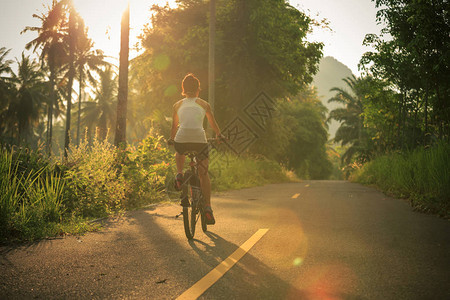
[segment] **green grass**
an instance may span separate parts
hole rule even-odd
[[[220,154],[222,155],[221,159],[211,159],[210,169],[212,190],[215,191],[221,191],[233,189],[238,189],[262,185],[272,183],[290,182],[291,180],[288,176],[287,172],[277,163],[262,157],[248,156],[238,156],[231,154]]]
[[[425,149],[421,148],[413,151],[401,154],[397,153],[379,157],[366,164],[352,175],[351,180],[365,184],[373,184],[381,189],[398,197],[409,199],[413,207],[418,210],[437,214],[447,218],[450,217],[450,144],[446,143],[440,143],[432,147]]]
[[[293,171],[287,171],[279,164],[273,161],[260,156],[248,155],[238,156],[232,153],[226,152],[217,152],[213,149],[210,153],[210,159],[209,170],[212,192],[219,192],[229,190],[239,189],[275,183],[294,182],[299,180]],[[179,201],[180,192],[175,191],[173,187],[175,169],[174,165],[166,184],[169,199]],[[185,168],[188,168],[188,162]]]
[[[62,193],[64,186],[64,182],[58,174],[50,172],[48,166],[44,166],[36,170],[32,168],[28,169],[23,164],[21,153],[14,157],[13,153],[2,149],[0,152],[0,240],[7,238],[14,239],[34,240],[47,236],[56,235],[59,231],[59,224],[61,220],[63,212],[62,199]]]

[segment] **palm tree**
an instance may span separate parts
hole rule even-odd
[[[113,78],[114,74],[111,67],[106,67],[105,70],[100,72],[100,86],[95,91],[95,97],[90,101],[84,102],[81,111],[83,122],[90,132],[93,128],[97,127],[97,137],[101,140],[105,139],[107,134],[108,128],[113,128],[115,125],[115,115],[117,103],[117,78]]]
[[[128,67],[129,63],[128,59],[129,51],[129,26],[130,6],[128,1],[128,6],[123,14],[121,22],[121,39],[120,54],[119,77],[119,85],[116,123],[115,138],[114,145],[119,146],[126,143],[126,127],[128,87]]]
[[[11,85],[9,81],[8,82],[8,77],[3,76],[4,73],[9,74],[11,73],[10,65],[12,64],[13,60],[7,60],[6,57],[10,50],[8,50],[3,46],[0,50],[0,126],[1,130],[0,131],[0,135],[4,135],[7,132],[8,128],[7,124],[10,119],[10,114],[8,114],[8,109],[10,101],[12,92]]]
[[[11,112],[13,112],[18,124],[18,138],[20,144],[20,140],[28,141],[32,125],[38,125],[45,98],[45,80],[44,73],[41,71],[39,63],[22,53],[21,61],[17,61],[18,65],[17,75],[13,71],[10,80],[15,86],[17,90],[17,99],[12,103]]]
[[[42,64],[46,64],[49,70],[50,96],[48,108],[47,143],[47,149],[49,154],[51,153],[52,133],[53,110],[56,105],[56,82],[58,72],[66,59],[66,46],[64,42],[67,29],[67,20],[64,2],[59,2],[53,0],[51,6],[48,7],[48,12],[40,15],[33,14],[33,17],[39,19],[41,22],[41,27],[30,27],[28,26],[21,32],[34,31],[38,33],[38,37],[26,44],[26,49],[33,49],[34,52],[39,48],[42,50],[40,56]]]
[[[343,80],[349,88],[351,92],[349,92],[344,89],[335,87],[330,90],[336,92],[335,96],[328,100],[328,102],[336,102],[342,104],[343,108],[337,108],[331,111],[328,120],[333,119],[342,123],[336,132],[334,140],[337,142],[341,142],[342,145],[351,145],[342,156],[342,160],[349,163],[354,155],[355,154],[362,151],[364,130],[363,108],[363,100],[366,94],[366,79],[362,78],[357,78],[353,75],[344,79]]]
[[[66,0],[67,5],[67,9],[69,13],[69,21],[68,34],[66,35],[67,43],[69,46],[68,69],[67,78],[68,76],[67,91],[66,121],[64,144],[64,158],[67,158],[68,153],[69,141],[70,138],[69,135],[71,124],[71,116],[72,96],[72,92],[73,82],[75,75],[75,51],[77,45],[78,25],[77,23],[81,18],[77,13],[71,0]]]
[[[11,70],[10,65],[14,61],[10,60],[6,60],[6,57],[9,53],[11,49],[7,50],[5,47],[1,47],[0,50],[0,76],[4,73],[9,73]],[[4,77],[0,77],[1,80]]]
[[[81,104],[83,92],[85,85],[85,79],[95,88],[96,81],[91,71],[98,73],[102,72],[101,67],[105,67],[109,65],[105,60],[105,56],[101,50],[93,50],[94,43],[87,35],[87,29],[81,19],[77,30],[79,31],[78,35],[76,51],[75,55],[76,57],[75,63],[77,76],[79,83],[78,103],[77,126],[77,139],[76,144],[79,145],[80,133],[81,111]]]
[[[0,48],[0,112],[7,108],[9,102],[8,99],[7,94],[9,87],[8,77],[4,77],[3,74],[5,73],[10,75],[11,71],[10,65],[14,62],[11,60],[7,60],[6,57],[9,53],[11,49],[7,50],[5,47],[1,47],[3,48]]]

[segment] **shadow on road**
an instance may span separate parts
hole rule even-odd
[[[164,228],[160,219],[170,219],[169,215],[157,214],[138,214],[132,217],[132,221],[139,226],[141,233],[147,238],[147,242],[154,246],[155,254],[159,255],[158,260],[163,262],[161,268],[165,268],[167,275],[155,279],[154,287],[158,289],[163,285],[155,283],[163,279],[168,287],[166,297],[172,298],[177,296],[193,285],[237,249],[238,246],[209,231],[206,236],[212,241],[212,245],[207,241],[202,241],[198,239],[188,242],[184,236],[182,224],[174,219],[168,224],[168,228]],[[263,263],[247,252],[243,260],[237,264],[202,297],[218,299],[243,298],[286,298],[290,288],[289,284],[271,273],[269,268]],[[170,294],[170,285],[182,285],[182,290],[178,289],[178,294]],[[173,236],[169,233],[171,229],[179,235]],[[198,237],[204,236],[199,227]],[[245,263],[240,263],[245,260]]]
[[[140,227],[140,231],[155,248],[155,254],[159,254],[158,260],[163,262],[161,268],[167,270],[167,275],[155,279],[152,288],[159,289],[164,287],[165,297],[174,298],[189,288],[234,252],[239,246],[225,239],[218,234],[213,232],[202,233],[199,226],[197,234],[198,238],[188,242],[184,236],[181,222],[172,222],[165,227],[159,219],[170,219],[170,215],[154,214],[140,214],[133,217],[133,222]],[[275,275],[271,268],[250,253],[248,253],[236,264],[217,282],[199,298],[204,299],[313,299],[318,297],[310,291],[298,290],[288,282]],[[353,299],[347,295],[331,295],[338,299]],[[177,294],[172,294],[171,286],[182,286],[177,290]],[[177,231],[177,235],[171,234],[170,230]],[[163,279],[164,285],[160,284]]]

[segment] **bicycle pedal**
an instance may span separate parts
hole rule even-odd
[[[180,212],[179,214],[174,217],[176,218],[180,217],[183,213],[184,212]]]

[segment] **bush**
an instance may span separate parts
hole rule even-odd
[[[65,178],[67,181],[67,188],[65,192],[68,207],[73,215],[88,217],[102,217],[118,211],[124,208],[124,203],[129,192],[129,187],[123,175],[120,171],[120,164],[117,149],[106,140],[102,141],[94,140],[90,148],[87,142],[81,142],[80,146],[71,148],[68,157],[65,173]]]
[[[139,207],[145,204],[151,203],[161,199],[164,195],[166,178],[168,174],[173,174],[174,170],[174,155],[164,146],[165,142],[161,136],[151,131],[147,137],[137,147],[129,146],[126,152],[125,160],[122,169],[124,176],[127,181],[130,188],[125,205],[127,209]]]

